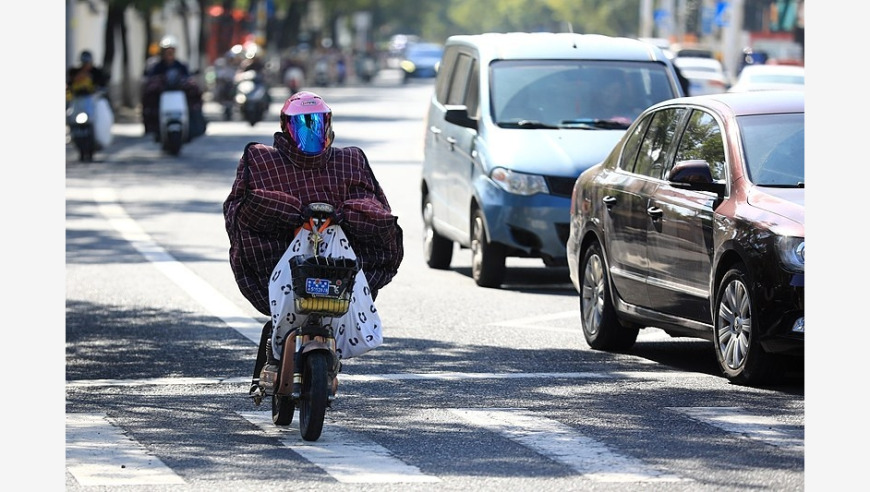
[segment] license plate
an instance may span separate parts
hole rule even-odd
[[[313,278],[307,278],[305,286],[306,293],[310,294],[319,295],[328,295],[330,291],[330,284],[329,280],[325,279]]]

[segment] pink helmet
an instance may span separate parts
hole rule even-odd
[[[280,119],[281,129],[289,138],[292,143],[304,153],[310,155],[319,154],[331,145],[333,137],[331,122],[332,112],[320,96],[311,92],[301,91],[292,95],[285,103],[281,111]]]

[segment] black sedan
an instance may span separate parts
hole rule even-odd
[[[606,159],[579,176],[572,194],[570,232],[567,251],[571,279],[580,296],[581,323],[586,341],[593,349],[623,351],[633,347],[640,328],[657,327],[672,335],[712,340],[723,375],[736,384],[761,385],[780,381],[787,358],[804,357],[804,95],[802,91],[769,91],[761,93],[731,93],[674,99],[651,106],[640,115]]]

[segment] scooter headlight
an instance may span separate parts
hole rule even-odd
[[[85,112],[81,112],[75,115],[75,120],[76,124],[85,124],[88,122],[89,118],[87,113]]]

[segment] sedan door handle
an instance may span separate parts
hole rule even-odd
[[[602,201],[607,208],[609,209],[614,205],[616,204],[617,200],[615,197],[609,195],[602,198]]]
[[[447,142],[450,146],[450,150],[452,151],[455,149],[455,145],[457,141],[454,137],[448,137],[446,140]]]
[[[663,210],[657,207],[649,207],[647,210],[647,214],[653,219],[655,220],[660,219],[663,215]]]
[[[441,129],[436,126],[432,125],[434,126],[430,126],[429,131],[437,136],[437,135],[441,134]]]

